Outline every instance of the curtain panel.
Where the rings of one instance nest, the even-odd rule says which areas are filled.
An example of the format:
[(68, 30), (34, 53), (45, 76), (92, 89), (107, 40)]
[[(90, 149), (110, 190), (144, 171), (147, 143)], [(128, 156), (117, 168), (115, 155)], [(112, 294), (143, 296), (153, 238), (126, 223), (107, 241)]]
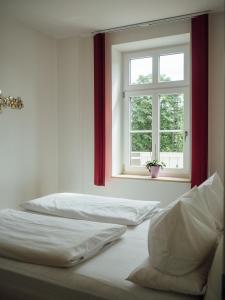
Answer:
[(105, 34), (101, 33), (94, 36), (94, 184), (98, 186), (105, 186)]
[(208, 158), (208, 15), (204, 14), (193, 18), (191, 26), (191, 41), (192, 63), (192, 169), (191, 173), (192, 186), (199, 185), (207, 178)]

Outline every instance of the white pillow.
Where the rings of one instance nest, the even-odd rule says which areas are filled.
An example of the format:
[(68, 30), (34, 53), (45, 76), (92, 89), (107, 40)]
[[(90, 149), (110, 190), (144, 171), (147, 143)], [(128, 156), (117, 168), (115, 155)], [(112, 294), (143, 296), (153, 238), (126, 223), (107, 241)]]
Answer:
[(206, 203), (202, 197), (201, 197), (197, 187), (195, 186), (193, 189), (183, 195), (182, 196), (180, 200), (184, 202), (187, 205), (188, 209), (192, 215), (192, 216), (196, 218), (204, 224), (211, 228), (215, 233), (217, 229), (215, 223), (214, 219), (212, 216)]
[(204, 300), (217, 300), (221, 298), (222, 292), (222, 282), (223, 262), (223, 237), (221, 237), (220, 241), (215, 254), (209, 274), (208, 278), (206, 295), (205, 296)]
[(223, 184), (217, 172), (216, 172), (212, 175), (205, 181), (199, 186), (199, 188), (206, 185), (210, 186), (217, 194), (218, 196), (221, 200), (223, 203), (223, 197), (224, 189)]
[(199, 201), (198, 189), (195, 187), (190, 191), (174, 202), (162, 212), (158, 214), (151, 219), (148, 240), (149, 255), (150, 255), (153, 267), (162, 272), (171, 275), (184, 275), (199, 267), (204, 261), (211, 251), (216, 243), (217, 239), (217, 234), (213, 227), (209, 225), (211, 220), (206, 218), (204, 222), (202, 221), (200, 211), (193, 213), (193, 208), (191, 203)]
[(116, 198), (93, 195), (73, 193), (56, 193), (22, 203), (21, 205), (24, 209), (50, 215), (54, 215), (67, 218), (71, 218), (99, 222), (126, 225), (137, 225), (150, 217), (160, 204), (158, 201), (149, 201), (133, 200), (120, 198)]
[(200, 267), (194, 271), (183, 276), (173, 276), (162, 273), (154, 268), (152, 265), (150, 257), (149, 257), (138, 267), (128, 276), (127, 280), (131, 281), (135, 283), (144, 287), (160, 290), (169, 291), (192, 295), (201, 295), (205, 293), (206, 287), (207, 277), (210, 261)]
[(220, 230), (223, 230), (224, 226), (223, 213), (224, 209), (224, 189), (221, 181), (218, 174), (216, 173), (215, 173), (198, 187), (199, 193), (203, 202), (207, 205), (209, 213), (212, 217), (214, 221), (216, 228)]

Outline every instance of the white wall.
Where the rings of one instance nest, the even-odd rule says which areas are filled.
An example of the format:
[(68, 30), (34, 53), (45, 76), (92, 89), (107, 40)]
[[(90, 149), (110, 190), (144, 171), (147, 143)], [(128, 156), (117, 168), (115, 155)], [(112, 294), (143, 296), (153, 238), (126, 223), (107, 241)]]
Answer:
[[(93, 95), (93, 50), (92, 37), (67, 39), (58, 42), (59, 58), (58, 70), (59, 74), (59, 154), (60, 167), (59, 172), (59, 191), (71, 191), (123, 197), (128, 197), (133, 199), (156, 200), (161, 200), (163, 205), (169, 202), (182, 193), (189, 189), (190, 185), (185, 183), (161, 182), (157, 182), (142, 180), (111, 178), (109, 176), (105, 187), (97, 187), (93, 185), (94, 163), (94, 138), (93, 134), (94, 130)], [(209, 135), (210, 145), (209, 168), (210, 172), (217, 170), (223, 176), (223, 169), (221, 160), (223, 160), (224, 152), (223, 144), (224, 140), (223, 135), (219, 136), (217, 125), (222, 126), (220, 130), (223, 130), (223, 111), (224, 95), (222, 91), (223, 87), (222, 77), (221, 73), (216, 73), (219, 66), (219, 58), (218, 54), (223, 51), (220, 40), (223, 33), (222, 21), (223, 17), (216, 15), (210, 18), (210, 73), (214, 78), (213, 82), (210, 76), (210, 114)], [(148, 39), (151, 37), (161, 36), (165, 34), (178, 34), (190, 31), (190, 25), (184, 22), (183, 24), (166, 25), (163, 29), (158, 27), (153, 28), (150, 35), (148, 29), (141, 29), (130, 32), (113, 34), (113, 43), (129, 42), (136, 39)], [(217, 65), (213, 64), (216, 59)]]
[(5, 95), (21, 96), (24, 101), (25, 108), (22, 111), (6, 109), (0, 115), (0, 208), (15, 206), (22, 201), (30, 199), (36, 196), (52, 192), (57, 190), (57, 95), (57, 75), (56, 70), (57, 66), (56, 47), (55, 41), (16, 22), (13, 18), (7, 19), (8, 18), (0, 15), (0, 88)]
[[(110, 85), (112, 81), (112, 86), (108, 93), (113, 96), (110, 98), (109, 105), (111, 109), (109, 111), (109, 115), (112, 114), (110, 119), (112, 126), (112, 131), (107, 133), (110, 137), (110, 139), (107, 139), (107, 144), (109, 141), (109, 146), (107, 150), (110, 152), (110, 156), (109, 161), (111, 161), (109, 168), (112, 172), (108, 171), (113, 175), (121, 174), (123, 170), (122, 165), (123, 167), (123, 153), (122, 149), (123, 141), (123, 107), (122, 94), (123, 90), (122, 85), (122, 53), (114, 48), (113, 50), (109, 52), (110, 60), (109, 65), (112, 61), (112, 67), (107, 70), (111, 73), (112, 80), (110, 80)], [(111, 176), (107, 173), (107, 177)]]
[(209, 21), (209, 89), (209, 173), (211, 174), (217, 170), (223, 180), (224, 176), (224, 101), (225, 97), (224, 92), (224, 79), (225, 81), (224, 72), (225, 61), (224, 52), (224, 47), (225, 43), (224, 38), (224, 14), (215, 14), (210, 16)]
[[(1, 194), (0, 207), (12, 207), (25, 200), (48, 193), (58, 191), (73, 191), (142, 199), (162, 200), (164, 205), (189, 188), (189, 184), (179, 183), (166, 183), (127, 179), (108, 178), (105, 188), (93, 186), (94, 161), (93, 112), (93, 51), (92, 38), (74, 38), (57, 41), (58, 57), (57, 61), (56, 41), (2, 15), (0, 21), (0, 37), (1, 41), (0, 54), (0, 87), (5, 95), (21, 96), (24, 100), (25, 108), (21, 111), (4, 110), (0, 115), (0, 188)], [(209, 173), (218, 170), (223, 178), (224, 146), (224, 76), (222, 66), (224, 62), (224, 15), (210, 15), (209, 82)], [(187, 32), (189, 24), (185, 23), (178, 25), (152, 27), (150, 33), (148, 28), (133, 30), (125, 33), (121, 32), (112, 35), (113, 43), (128, 42), (139, 39), (147, 39), (168, 34)]]
[[(79, 39), (75, 38), (58, 41), (58, 117), (58, 125), (59, 141), (58, 145), (59, 149), (59, 190), (70, 191), (72, 186), (74, 190), (79, 190), (83, 183), (83, 151), (86, 151), (80, 146), (85, 144), (83, 142), (82, 129), (80, 126), (83, 116), (82, 100), (80, 96), (80, 91), (79, 84), (81, 76), (82, 68), (78, 67), (81, 60), (79, 54)], [(85, 88), (86, 81), (83, 86)]]

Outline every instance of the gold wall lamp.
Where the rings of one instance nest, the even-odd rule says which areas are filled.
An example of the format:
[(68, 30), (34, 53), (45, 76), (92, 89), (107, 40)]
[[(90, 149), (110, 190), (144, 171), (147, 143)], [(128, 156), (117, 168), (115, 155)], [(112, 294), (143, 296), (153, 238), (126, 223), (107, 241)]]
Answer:
[(14, 98), (16, 97), (8, 96), (3, 96), (1, 90), (0, 91), (0, 111), (1, 113), (3, 109), (6, 108), (18, 109), (22, 109), (24, 106), (23, 102), (20, 97)]

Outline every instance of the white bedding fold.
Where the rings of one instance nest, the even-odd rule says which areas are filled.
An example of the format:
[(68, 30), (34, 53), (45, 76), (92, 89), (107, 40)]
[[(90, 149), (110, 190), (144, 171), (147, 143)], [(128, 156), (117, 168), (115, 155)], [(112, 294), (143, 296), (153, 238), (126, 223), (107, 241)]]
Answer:
[(0, 254), (1, 256), (32, 263), (60, 267), (69, 267), (79, 263), (93, 256), (102, 249), (110, 244), (121, 236), (126, 230), (126, 226), (111, 224), (100, 223), (78, 220), (74, 220), (37, 214), (9, 209), (0, 210)]
[(150, 201), (132, 200), (128, 199), (107, 197), (92, 195), (72, 193), (59, 193), (55, 194), (51, 194), (46, 196), (22, 203), (21, 205), (24, 209), (41, 213), (59, 216), (69, 218), (80, 219), (98, 222), (112, 223), (124, 225), (135, 225), (139, 224), (149, 217), (159, 205), (159, 201)]

